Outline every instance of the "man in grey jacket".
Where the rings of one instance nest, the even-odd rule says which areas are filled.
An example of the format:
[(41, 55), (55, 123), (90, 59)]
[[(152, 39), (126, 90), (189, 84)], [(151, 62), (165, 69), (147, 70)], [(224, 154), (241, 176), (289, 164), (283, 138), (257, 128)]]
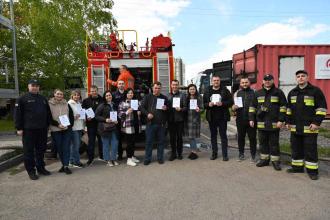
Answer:
[(149, 165), (151, 161), (152, 155), (152, 149), (154, 142), (154, 138), (156, 134), (157, 137), (158, 144), (157, 149), (157, 159), (159, 164), (164, 164), (164, 151), (165, 131), (165, 127), (167, 119), (168, 100), (166, 96), (160, 93), (161, 89), (161, 82), (154, 82), (152, 88), (153, 92), (145, 96), (141, 104), (141, 111), (143, 115), (147, 118), (146, 137), (145, 158), (144, 165)]

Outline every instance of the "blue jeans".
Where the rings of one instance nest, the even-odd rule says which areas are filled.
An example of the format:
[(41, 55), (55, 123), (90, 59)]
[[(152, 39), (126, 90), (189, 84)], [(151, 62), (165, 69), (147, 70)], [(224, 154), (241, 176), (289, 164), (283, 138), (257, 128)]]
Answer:
[(227, 121), (225, 120), (219, 120), (215, 121), (209, 122), (209, 126), (211, 135), (211, 141), (213, 154), (218, 154), (217, 135), (219, 129), (219, 132), (221, 140), (222, 153), (223, 157), (227, 157), (228, 155), (227, 150), (228, 146), (227, 129)]
[[(118, 132), (114, 131), (112, 133), (111, 131), (111, 136), (101, 136), (103, 145), (103, 159), (106, 161), (112, 160), (116, 160), (118, 151), (118, 142), (117, 133)], [(111, 156), (110, 153), (110, 144), (111, 146)]]
[(157, 148), (157, 160), (164, 160), (164, 150), (165, 132), (165, 128), (163, 125), (157, 124), (148, 124), (146, 128), (146, 140), (145, 157), (145, 161), (151, 161), (152, 157), (152, 152), (154, 141), (154, 137), (157, 136), (158, 145)]
[(51, 132), (52, 140), (53, 138), (53, 143), (56, 148), (63, 166), (67, 166), (69, 165), (70, 151), (70, 141), (72, 129), (67, 129), (67, 130), (61, 131)]
[(190, 138), (190, 149), (194, 151), (198, 150), (197, 149), (197, 143), (196, 138)]
[(72, 164), (76, 164), (80, 163), (80, 158), (79, 149), (81, 144), (81, 140), (82, 132), (81, 130), (74, 130), (76, 131), (72, 131), (71, 140), (70, 157), (70, 163)]

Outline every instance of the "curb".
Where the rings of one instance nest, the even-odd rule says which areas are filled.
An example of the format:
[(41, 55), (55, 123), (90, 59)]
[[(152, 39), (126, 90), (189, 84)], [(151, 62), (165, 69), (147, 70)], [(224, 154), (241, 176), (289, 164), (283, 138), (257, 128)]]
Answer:
[(0, 173), (10, 168), (19, 164), (23, 161), (23, 154), (20, 154), (16, 156), (0, 163)]
[[(326, 158), (320, 157), (317, 159), (320, 161), (330, 162), (330, 158)], [(280, 151), (281, 155), (285, 155), (291, 157), (291, 154), (286, 152), (281, 152)], [(205, 137), (206, 139), (211, 140), (208, 136), (202, 133), (201, 132), (201, 136)], [(230, 146), (227, 147), (231, 148), (238, 149), (238, 147)], [(219, 141), (218, 144), (221, 144)], [(248, 149), (247, 147), (246, 149)]]

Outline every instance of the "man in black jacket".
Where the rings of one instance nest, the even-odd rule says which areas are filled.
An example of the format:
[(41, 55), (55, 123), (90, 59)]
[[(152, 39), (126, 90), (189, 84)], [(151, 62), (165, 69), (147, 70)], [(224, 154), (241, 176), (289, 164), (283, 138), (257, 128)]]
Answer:
[(166, 96), (160, 93), (161, 89), (161, 82), (154, 82), (152, 87), (153, 91), (152, 93), (145, 96), (141, 104), (141, 111), (143, 115), (147, 118), (146, 137), (145, 157), (144, 161), (144, 165), (149, 165), (151, 161), (152, 155), (152, 150), (154, 142), (154, 137), (157, 136), (158, 145), (157, 148), (157, 159), (159, 164), (164, 164), (164, 149), (165, 133), (165, 129), (167, 118), (168, 100)]
[[(169, 129), (171, 149), (172, 150), (171, 155), (169, 159), (169, 161), (174, 161), (177, 157), (180, 161), (181, 160), (183, 159), (182, 155), (183, 147), (183, 135), (185, 114), (187, 110), (186, 102), (187, 102), (185, 94), (179, 91), (179, 81), (174, 79), (171, 83), (171, 87), (172, 91), (168, 96), (169, 102), (169, 120), (168, 118), (169, 125)], [(173, 102), (175, 105), (178, 99), (180, 102), (178, 106), (173, 106)]]
[(49, 107), (48, 102), (45, 97), (39, 94), (40, 85), (38, 81), (33, 79), (29, 81), (28, 86), (28, 93), (18, 98), (15, 105), (15, 114), (14, 112), (15, 125), (18, 135), (22, 136), (23, 147), (24, 153), (24, 162), (25, 168), (31, 180), (37, 180), (38, 176), (36, 173), (36, 168), (39, 175), (50, 175), (51, 173), (45, 169), (44, 154), (46, 149), (48, 128), (51, 119), (51, 115)]
[(291, 132), (291, 139), (290, 137), (292, 152), (292, 168), (288, 169), (287, 172), (292, 173), (304, 173), (304, 164), (310, 178), (313, 180), (318, 180), (318, 162), (317, 139), (319, 128), (327, 112), (327, 105), (325, 97), (322, 91), (308, 82), (308, 73), (303, 70), (296, 71), (297, 86), (289, 92), (288, 97), (287, 120), (287, 126)]
[[(99, 155), (100, 159), (103, 159), (102, 141), (100, 135), (97, 134), (97, 130), (98, 124), (95, 118), (96, 117), (92, 118), (87, 118), (86, 122), (88, 137), (88, 144), (87, 151), (88, 157), (87, 166), (91, 165), (94, 159), (95, 144), (96, 138), (97, 136), (98, 142), (98, 147)], [(92, 108), (95, 114), (95, 112), (97, 107), (103, 102), (103, 98), (98, 94), (98, 90), (97, 86), (93, 85), (90, 90), (90, 96), (82, 101), (82, 108), (87, 109)]]
[(221, 85), (220, 81), (220, 77), (216, 75), (212, 77), (212, 85), (206, 91), (203, 98), (204, 106), (206, 110), (206, 118), (209, 124), (211, 135), (212, 153), (211, 160), (215, 160), (218, 155), (217, 137), (218, 129), (220, 134), (221, 140), (222, 151), (223, 161), (228, 161), (228, 155), (227, 150), (228, 146), (227, 127), (227, 122), (230, 121), (230, 116), (229, 109), (233, 104), (233, 100), (229, 90), (224, 86)]
[[(120, 103), (126, 99), (125, 94), (125, 82), (122, 80), (118, 80), (117, 83), (117, 90), (112, 94), (113, 96), (114, 107), (117, 109), (118, 109)], [(118, 120), (117, 126), (118, 132), (118, 160), (122, 160), (123, 159), (123, 155), (122, 140), (123, 136), (121, 130), (121, 123), (119, 118)], [(127, 152), (126, 153), (127, 155)]]
[[(279, 136), (279, 132), (285, 120), (286, 108), (287, 103), (283, 91), (275, 87), (274, 83), (274, 79), (272, 75), (266, 74), (263, 81), (263, 88), (259, 90), (255, 93), (255, 98), (251, 104), (249, 110), (249, 116), (250, 124), (252, 127), (256, 126), (258, 130), (258, 134), (260, 147), (260, 161), (255, 165), (258, 167), (268, 166), (271, 159), (274, 169), (278, 171), (281, 170), (280, 161)], [(257, 121), (257, 125), (255, 125), (255, 121)]]
[(248, 135), (250, 145), (251, 161), (254, 162), (256, 153), (256, 128), (250, 126), (248, 117), (249, 111), (249, 107), (254, 99), (255, 97), (255, 91), (250, 88), (250, 81), (247, 76), (240, 79), (240, 88), (235, 95), (236, 101), (232, 108), (236, 115), (236, 124), (237, 126), (238, 138), (239, 156), (238, 161), (243, 161), (245, 158), (244, 153), (245, 141), (245, 137), (247, 133)]

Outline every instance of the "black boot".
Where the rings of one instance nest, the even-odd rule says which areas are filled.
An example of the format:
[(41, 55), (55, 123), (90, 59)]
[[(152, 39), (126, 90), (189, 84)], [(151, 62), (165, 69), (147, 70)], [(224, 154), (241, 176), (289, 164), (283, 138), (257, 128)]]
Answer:
[(180, 160), (184, 159), (183, 158), (182, 154), (179, 154), (177, 158)]
[(299, 168), (295, 167), (292, 167), (286, 170), (287, 173), (304, 173), (304, 168), (303, 167)]
[(50, 173), (49, 171), (44, 168), (46, 167), (42, 167), (42, 168), (37, 169), (38, 174), (41, 175), (42, 175), (46, 176), (51, 175), (51, 171)]
[(273, 168), (277, 171), (278, 171), (282, 170), (280, 165), (280, 161), (272, 161)]
[(32, 171), (28, 172), (29, 177), (31, 180), (35, 180), (39, 179), (39, 178), (35, 171)]
[(270, 165), (269, 164), (269, 160), (266, 160), (260, 159), (258, 163), (255, 165), (258, 167), (262, 167)]
[(318, 180), (318, 178), (319, 178), (317, 173), (308, 173), (308, 177), (309, 176), (311, 180)]
[(210, 160), (214, 160), (217, 159), (217, 153), (212, 153), (212, 155), (210, 159)]
[(172, 161), (176, 159), (177, 157), (175, 156), (177, 155), (172, 153), (169, 159), (169, 161)]

